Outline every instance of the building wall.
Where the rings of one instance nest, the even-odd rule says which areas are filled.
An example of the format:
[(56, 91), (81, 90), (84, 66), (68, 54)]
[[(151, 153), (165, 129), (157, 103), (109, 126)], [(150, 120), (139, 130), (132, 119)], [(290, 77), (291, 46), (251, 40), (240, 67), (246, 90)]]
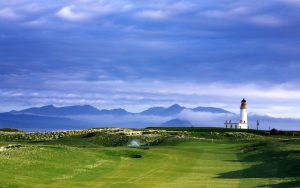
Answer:
[(248, 129), (248, 124), (242, 123), (239, 124), (240, 129)]
[(248, 124), (247, 113), (247, 109), (240, 109), (240, 121), (239, 125), (241, 129), (248, 129)]
[(247, 109), (240, 109), (240, 123), (246, 123), (247, 124), (248, 123), (247, 118)]

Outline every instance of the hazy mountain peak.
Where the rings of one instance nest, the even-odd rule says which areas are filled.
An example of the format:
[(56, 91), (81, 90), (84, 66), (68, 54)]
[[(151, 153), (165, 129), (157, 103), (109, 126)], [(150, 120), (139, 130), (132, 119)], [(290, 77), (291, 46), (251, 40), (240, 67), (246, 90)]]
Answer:
[(192, 123), (191, 122), (187, 120), (184, 120), (177, 118), (173, 119), (172, 119), (162, 124), (162, 126), (192, 126)]
[(221, 108), (211, 107), (198, 107), (194, 108), (191, 108), (192, 111), (197, 112), (202, 112), (217, 113), (228, 113), (233, 114), (232, 112), (225, 110)]
[(168, 107), (169, 108), (163, 107), (152, 107), (140, 113), (142, 115), (149, 115), (166, 116), (173, 116), (178, 114), (184, 109), (186, 108), (184, 107), (183, 107), (177, 104), (174, 104)]
[(140, 113), (142, 115), (148, 115), (167, 116), (175, 116), (177, 115), (184, 110), (187, 109), (191, 110), (195, 112), (200, 112), (219, 113), (227, 113), (234, 114), (221, 108), (209, 107), (201, 107), (191, 108), (187, 108), (178, 104), (174, 104), (166, 108), (164, 107), (152, 107)]
[(129, 112), (124, 109), (120, 108), (115, 108), (117, 109), (113, 109), (109, 110), (105, 109), (101, 110), (99, 116), (100, 114), (105, 115), (116, 115), (114, 116), (123, 115), (133, 114)]
[(174, 104), (169, 107), (170, 108), (183, 108), (178, 104)]
[(44, 107), (55, 108), (55, 106), (51, 104), (49, 105), (41, 106)]

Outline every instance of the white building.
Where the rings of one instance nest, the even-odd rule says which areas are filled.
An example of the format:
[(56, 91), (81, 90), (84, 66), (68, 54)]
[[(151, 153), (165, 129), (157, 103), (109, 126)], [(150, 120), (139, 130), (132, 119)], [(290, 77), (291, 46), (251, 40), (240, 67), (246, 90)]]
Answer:
[(227, 121), (227, 119), (225, 123), (224, 123), (226, 127), (227, 128), (244, 129), (248, 129), (248, 125), (247, 112), (247, 103), (245, 99), (244, 98), (241, 102), (240, 111), (240, 121), (239, 123), (235, 122), (230, 121), (232, 120)]

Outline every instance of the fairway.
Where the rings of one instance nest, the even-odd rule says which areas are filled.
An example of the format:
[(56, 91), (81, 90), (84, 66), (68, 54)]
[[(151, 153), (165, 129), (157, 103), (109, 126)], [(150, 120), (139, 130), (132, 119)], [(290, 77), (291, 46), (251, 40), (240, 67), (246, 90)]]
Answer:
[[(268, 167), (273, 169), (259, 169), (259, 165), (263, 163), (263, 154), (260, 160), (242, 160), (243, 156), (247, 158), (248, 154), (243, 154), (241, 148), (249, 143), (239, 144), (235, 142), (191, 140), (172, 144), (161, 145), (143, 149), (120, 147), (81, 147), (29, 144), (17, 149), (13, 149), (0, 152), (0, 187), (228, 187), (267, 187), (274, 185), (285, 187), (285, 183), (291, 183), (291, 185), (298, 185), (299, 178), (286, 176), (281, 177), (277, 174), (272, 174), (275, 169), (279, 168), (280, 163), (277, 162)], [(140, 155), (142, 158), (134, 158), (135, 155)]]

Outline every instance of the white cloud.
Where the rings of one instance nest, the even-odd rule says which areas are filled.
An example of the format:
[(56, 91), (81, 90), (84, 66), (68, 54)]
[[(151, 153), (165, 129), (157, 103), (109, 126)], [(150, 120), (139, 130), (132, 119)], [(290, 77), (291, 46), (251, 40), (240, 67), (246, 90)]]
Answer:
[(15, 92), (17, 93), (12, 93), (11, 96), (15, 97), (19, 97), (24, 95), (24, 94), (20, 92)]
[(194, 112), (188, 109), (184, 109), (177, 117), (178, 118), (184, 120), (190, 121), (193, 125), (198, 126), (214, 126), (218, 127), (223, 126), (223, 123), (227, 120), (232, 120), (233, 122), (237, 122), (239, 118), (239, 116), (238, 115), (230, 114), (215, 113), (205, 112)]
[(163, 3), (159, 5), (144, 7), (137, 11), (134, 15), (136, 18), (143, 19), (147, 19), (152, 20), (161, 21), (173, 18), (178, 15), (180, 14), (189, 12), (195, 9), (195, 8), (194, 4), (187, 2), (182, 2), (178, 1), (180, 2), (173, 2), (169, 4), (167, 3)]
[(194, 121), (192, 122), (209, 121), (218, 119), (222, 119), (222, 121), (226, 119), (231, 119), (236, 117), (236, 115), (232, 114), (219, 113), (201, 112), (195, 112), (191, 110), (187, 109), (184, 109), (178, 116), (178, 118), (185, 120)]
[(204, 11), (200, 13), (200, 16), (204, 16), (208, 18), (218, 19), (219, 20), (230, 21), (241, 22), (249, 24), (254, 24), (260, 26), (277, 27), (281, 26), (286, 25), (288, 21), (283, 19), (281, 14), (278, 14), (278, 12), (270, 12), (268, 9), (272, 8), (272, 6), (276, 5), (273, 3), (251, 4), (253, 3), (245, 2), (247, 3), (238, 3), (235, 5), (229, 3), (229, 4), (222, 7), (208, 10), (204, 10)]
[(107, 2), (103, 2), (95, 1), (97, 2), (93, 2), (90, 4), (84, 4), (80, 5), (86, 8), (85, 9), (88, 11), (92, 11), (94, 14), (99, 15), (104, 15), (108, 14), (124, 12), (132, 10), (134, 6), (132, 4), (122, 1)]
[(15, 10), (14, 10), (11, 8), (3, 8), (5, 9), (0, 9), (0, 19), (14, 20), (18, 20), (22, 18), (22, 16), (16, 13)]
[(277, 0), (280, 2), (291, 5), (296, 6), (300, 6), (300, 0)]
[(59, 17), (66, 20), (71, 21), (83, 21), (88, 20), (91, 16), (87, 13), (85, 12), (75, 11), (75, 6), (73, 5), (69, 5), (71, 6), (67, 6), (60, 9), (60, 10), (55, 14)]
[(56, 14), (59, 17), (65, 20), (70, 21), (74, 21), (74, 22), (91, 20), (97, 18), (97, 17), (112, 14), (117, 14), (123, 12), (130, 11), (133, 7), (134, 6), (129, 3), (123, 2), (116, 1), (118, 2), (106, 2), (93, 1), (87, 0), (89, 1), (78, 1), (71, 5), (65, 6), (59, 10)]
[(84, 121), (92, 122), (96, 122), (102, 125), (108, 124), (109, 125), (118, 125), (131, 124), (132, 127), (137, 126), (141, 126), (145, 125), (145, 122), (149, 127), (149, 123), (151, 123), (154, 125), (159, 125), (164, 122), (168, 121), (171, 117), (152, 116), (136, 115), (129, 115), (119, 116), (117, 119), (116, 116), (110, 115), (83, 115), (81, 116), (72, 116), (72, 118)]
[[(50, 80), (39, 86), (39, 94), (36, 95), (35, 88), (24, 90), (13, 90), (1, 92), (2, 100), (13, 101), (22, 103), (26, 100), (26, 103), (45, 105), (46, 104), (64, 105), (81, 104), (89, 104), (104, 108), (114, 108), (123, 107), (135, 112), (140, 111), (151, 106), (167, 106), (176, 103), (189, 107), (206, 106), (220, 107), (239, 114), (239, 108), (240, 100), (245, 97), (249, 103), (249, 112), (260, 114), (270, 114), (276, 117), (289, 117), (300, 118), (299, 114), (297, 113), (300, 109), (300, 93), (296, 83), (276, 85), (264, 84), (259, 85), (253, 84), (237, 84), (215, 83), (197, 83), (177, 81), (134, 80), (128, 81), (117, 80), (93, 81), (68, 80), (64, 78), (59, 78), (59, 80)], [(13, 95), (22, 91), (23, 96), (15, 96)], [(209, 117), (209, 113), (204, 116)]]
[(174, 12), (178, 13), (189, 12), (195, 9), (196, 5), (190, 2), (181, 2), (183, 1), (172, 4), (168, 6), (167, 7)]
[(245, 17), (254, 12), (254, 9), (250, 7), (242, 6), (237, 6), (229, 8), (231, 7), (220, 9), (216, 9), (208, 10), (201, 12), (201, 15), (203, 15), (210, 18), (225, 19), (234, 19), (238, 20), (241, 19), (245, 19)]
[(162, 10), (144, 10), (137, 12), (135, 15), (135, 17), (144, 19), (159, 20), (164, 20), (170, 17), (170, 15), (166, 12)]
[(272, 16), (268, 15), (258, 15), (260, 16), (255, 16), (250, 19), (250, 21), (258, 25), (265, 26), (277, 27), (285, 25), (287, 22), (277, 17)]

